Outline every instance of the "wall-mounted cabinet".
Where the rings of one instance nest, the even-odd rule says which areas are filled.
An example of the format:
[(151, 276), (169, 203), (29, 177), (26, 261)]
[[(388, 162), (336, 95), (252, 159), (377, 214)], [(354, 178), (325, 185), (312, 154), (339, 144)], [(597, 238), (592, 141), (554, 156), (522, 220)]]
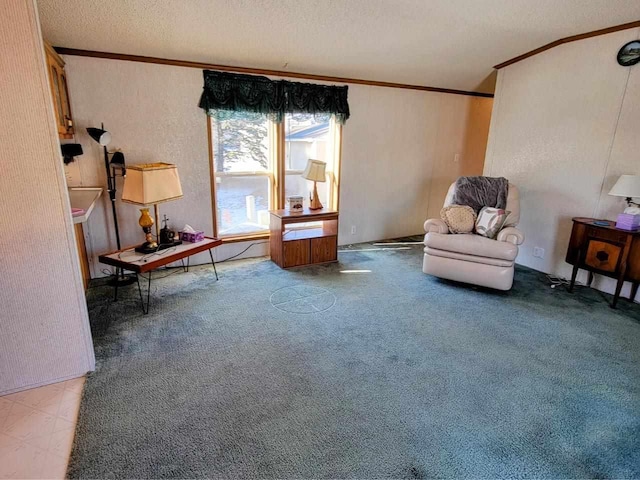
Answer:
[(64, 139), (69, 139), (73, 138), (74, 131), (66, 78), (66, 74), (64, 68), (65, 63), (62, 59), (49, 44), (45, 42), (45, 47), (47, 66), (58, 132), (59, 138)]

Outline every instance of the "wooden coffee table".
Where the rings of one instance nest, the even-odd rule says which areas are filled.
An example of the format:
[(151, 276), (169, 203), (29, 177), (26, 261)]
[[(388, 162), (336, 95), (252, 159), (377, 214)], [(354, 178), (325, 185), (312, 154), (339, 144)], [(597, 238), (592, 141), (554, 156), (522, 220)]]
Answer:
[[(189, 267), (189, 257), (198, 253), (208, 250), (217, 280), (218, 276), (211, 249), (223, 243), (219, 238), (205, 237), (202, 241), (194, 243), (184, 242), (180, 245), (149, 254), (136, 253), (134, 246), (99, 256), (99, 262), (129, 271), (134, 272), (140, 296), (143, 313), (147, 314), (149, 310), (152, 271), (158, 268), (177, 261), (182, 261), (183, 267), (187, 272)], [(147, 273), (148, 285), (146, 306), (144, 301), (139, 279), (139, 275)], [(117, 300), (118, 286), (116, 281), (114, 300)], [(187, 261), (186, 267), (184, 263), (185, 257)]]

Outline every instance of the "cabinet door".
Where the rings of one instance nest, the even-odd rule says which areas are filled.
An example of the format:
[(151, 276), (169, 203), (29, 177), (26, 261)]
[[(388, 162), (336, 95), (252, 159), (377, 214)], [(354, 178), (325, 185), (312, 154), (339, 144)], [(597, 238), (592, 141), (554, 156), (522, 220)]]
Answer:
[(304, 239), (300, 240), (285, 241), (282, 245), (283, 253), (283, 265), (285, 268), (310, 264), (310, 243), (308, 239)]
[(66, 74), (62, 68), (58, 73), (59, 83), (60, 98), (60, 102), (62, 106), (63, 122), (63, 126), (66, 134), (70, 135), (74, 133), (68, 91), (66, 78)]
[(60, 138), (72, 138), (73, 130), (71, 112), (63, 61), (56, 57), (56, 53), (51, 51), (50, 47), (45, 47), (49, 79), (58, 133)]
[(589, 267), (602, 271), (612, 273), (618, 273), (619, 261), (622, 254), (623, 246), (597, 239), (590, 239), (588, 243), (587, 250), (584, 263)]
[(49, 70), (50, 84), (56, 119), (56, 122), (59, 134), (62, 134), (66, 133), (63, 108), (61, 100), (60, 89), (60, 79), (58, 67), (50, 58), (48, 62)]
[(337, 260), (337, 236), (330, 236), (326, 237), (316, 238), (311, 239), (311, 263), (321, 263), (335, 261)]

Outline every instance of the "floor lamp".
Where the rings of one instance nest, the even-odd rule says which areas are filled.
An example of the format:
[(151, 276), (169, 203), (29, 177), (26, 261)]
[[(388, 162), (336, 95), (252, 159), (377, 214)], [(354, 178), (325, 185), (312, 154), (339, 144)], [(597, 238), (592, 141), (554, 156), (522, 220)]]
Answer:
[[(102, 124), (100, 129), (91, 127), (86, 129), (91, 138), (103, 147), (104, 157), (104, 163), (106, 171), (107, 181), (107, 188), (111, 202), (117, 248), (118, 250), (122, 249), (120, 239), (117, 213), (115, 204), (116, 198), (116, 179), (117, 175), (116, 170), (120, 170), (120, 176), (126, 177), (125, 157), (120, 151), (110, 152), (106, 149), (111, 140), (111, 134), (104, 130), (104, 125)], [(136, 278), (129, 276), (125, 276), (122, 269), (117, 269), (115, 278), (111, 281), (120, 285), (127, 285), (134, 282)], [(110, 161), (109, 155), (112, 156)]]

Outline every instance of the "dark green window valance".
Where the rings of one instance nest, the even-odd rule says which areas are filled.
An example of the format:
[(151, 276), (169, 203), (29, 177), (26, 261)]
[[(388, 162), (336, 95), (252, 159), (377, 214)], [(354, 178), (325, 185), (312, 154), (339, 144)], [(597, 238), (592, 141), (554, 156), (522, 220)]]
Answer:
[(347, 98), (348, 86), (321, 85), (301, 82), (293, 82), (282, 80), (272, 80), (266, 77), (204, 70), (204, 86), (199, 105), (210, 115), (215, 115), (217, 111), (245, 111), (266, 114), (276, 121), (281, 121), (285, 113), (291, 113), (334, 114), (338, 123), (344, 123), (350, 116)]

